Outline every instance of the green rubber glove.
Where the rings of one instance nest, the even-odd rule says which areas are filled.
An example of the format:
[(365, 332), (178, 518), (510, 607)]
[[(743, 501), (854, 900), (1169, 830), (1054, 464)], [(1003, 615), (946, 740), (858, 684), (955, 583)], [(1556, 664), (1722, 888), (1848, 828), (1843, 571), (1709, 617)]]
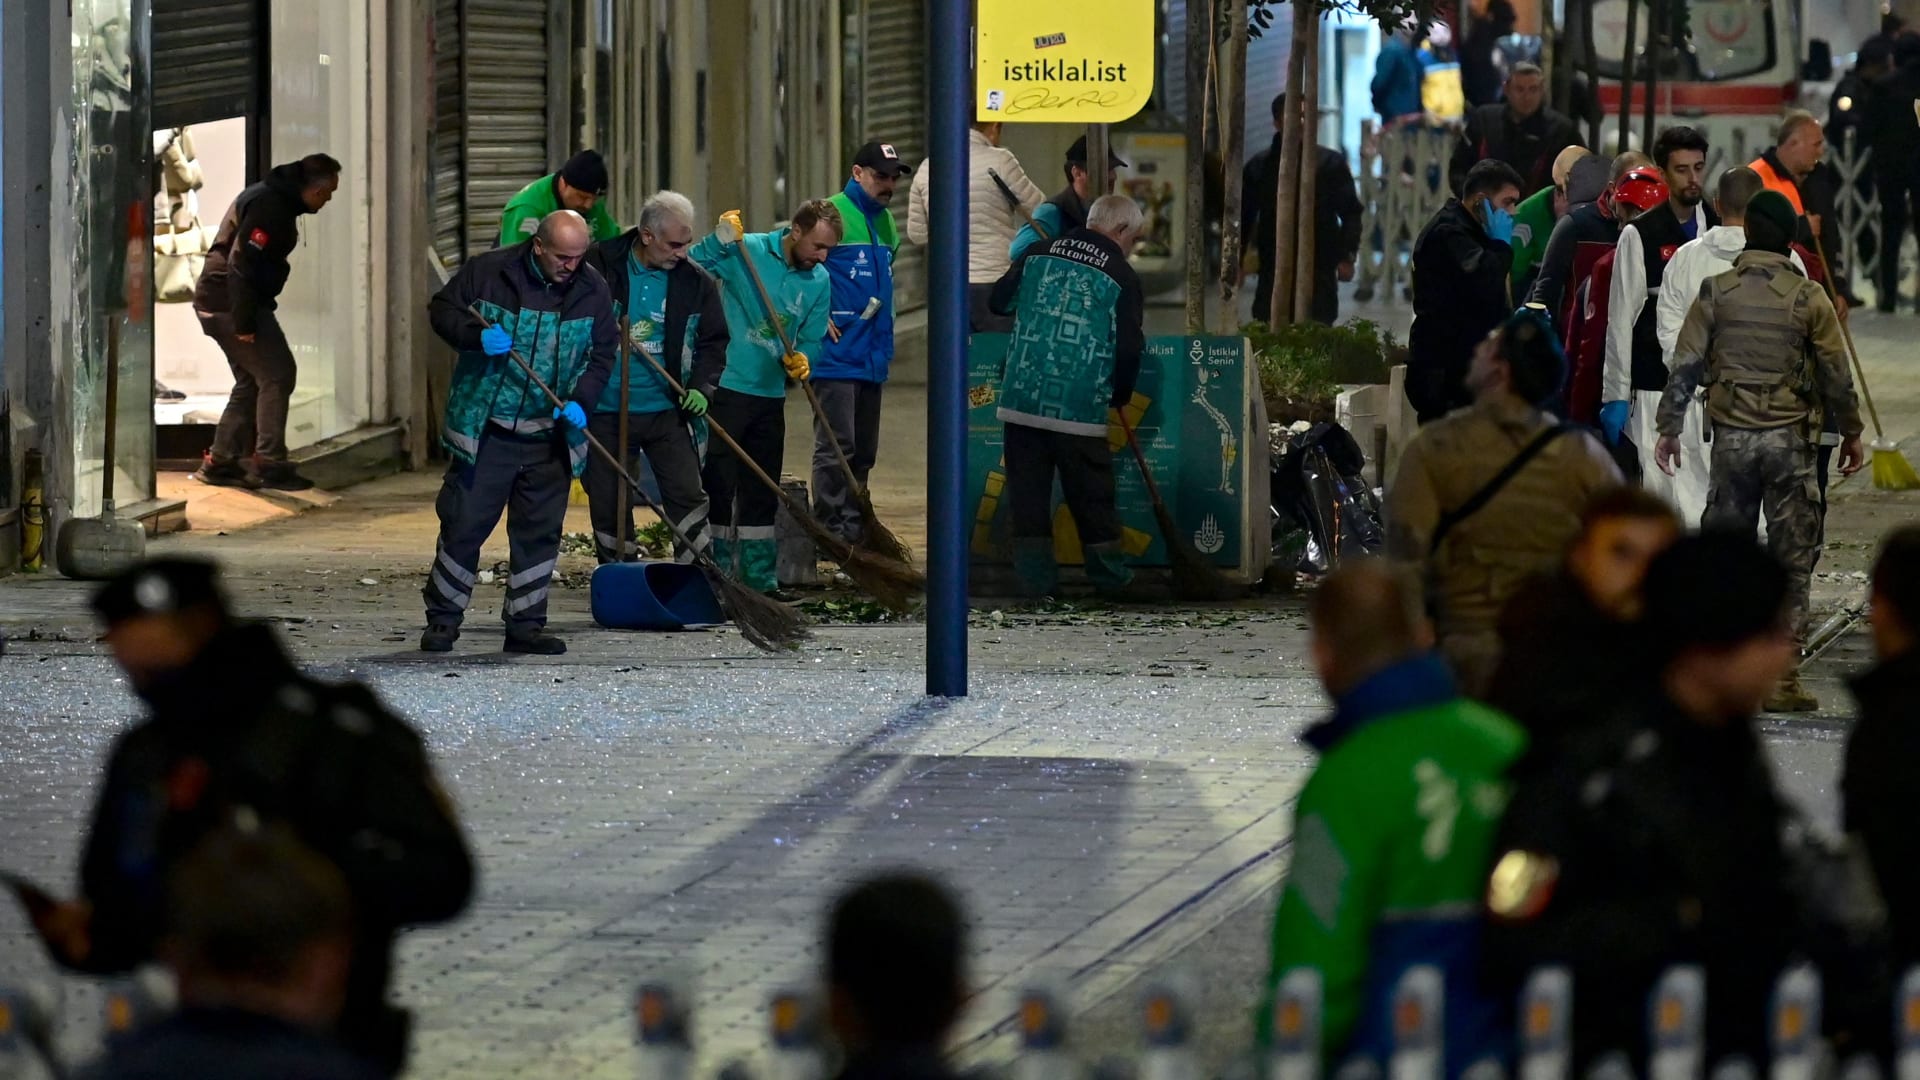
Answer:
[(680, 410), (690, 416), (697, 417), (703, 416), (708, 412), (709, 404), (707, 397), (697, 389), (687, 389), (679, 405)]

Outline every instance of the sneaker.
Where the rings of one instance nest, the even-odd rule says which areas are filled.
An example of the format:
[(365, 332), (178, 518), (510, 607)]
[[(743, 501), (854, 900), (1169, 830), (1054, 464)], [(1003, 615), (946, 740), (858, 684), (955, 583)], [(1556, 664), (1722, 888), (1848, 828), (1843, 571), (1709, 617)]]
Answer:
[(301, 475), (290, 466), (280, 465), (261, 469), (258, 474), (257, 486), (268, 489), (293, 492), (311, 490), (315, 485), (311, 480)]
[(258, 489), (261, 485), (260, 480), (235, 463), (217, 463), (210, 459), (203, 459), (203, 465), (191, 475), (193, 480), (212, 486)]
[(447, 653), (452, 651), (454, 644), (460, 636), (460, 629), (457, 625), (445, 624), (430, 624), (421, 637), (419, 647), (421, 651), (432, 653)]
[(541, 630), (522, 633), (508, 632), (505, 640), (504, 651), (509, 653), (539, 655), (562, 655), (568, 650), (564, 641)]
[(166, 386), (156, 380), (154, 384), (154, 401), (165, 403), (176, 403), (184, 401), (188, 397), (185, 393)]
[(1764, 704), (1764, 711), (1771, 713), (1803, 713), (1816, 711), (1819, 707), (1818, 699), (1805, 688), (1796, 669), (1785, 676)]

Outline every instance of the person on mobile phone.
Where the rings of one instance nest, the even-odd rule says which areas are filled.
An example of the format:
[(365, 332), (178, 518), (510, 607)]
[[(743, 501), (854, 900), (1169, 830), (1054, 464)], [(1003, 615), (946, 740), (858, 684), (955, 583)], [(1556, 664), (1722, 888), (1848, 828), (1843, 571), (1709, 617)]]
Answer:
[(1523, 189), (1522, 177), (1509, 165), (1497, 160), (1480, 161), (1467, 172), (1461, 197), (1450, 199), (1417, 237), (1412, 262), (1414, 317), (1405, 392), (1423, 425), (1474, 402), (1465, 380), (1475, 349), (1515, 310), (1508, 279), (1513, 258), (1514, 215)]

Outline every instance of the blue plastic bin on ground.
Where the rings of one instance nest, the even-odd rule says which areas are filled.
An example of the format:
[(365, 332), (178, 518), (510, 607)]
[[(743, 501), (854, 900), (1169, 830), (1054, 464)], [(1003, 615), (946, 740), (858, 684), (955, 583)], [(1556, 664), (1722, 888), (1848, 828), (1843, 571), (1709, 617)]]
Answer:
[(609, 629), (672, 631), (724, 623), (727, 619), (704, 573), (696, 566), (656, 560), (602, 565), (594, 571), (590, 584), (591, 612), (596, 622)]

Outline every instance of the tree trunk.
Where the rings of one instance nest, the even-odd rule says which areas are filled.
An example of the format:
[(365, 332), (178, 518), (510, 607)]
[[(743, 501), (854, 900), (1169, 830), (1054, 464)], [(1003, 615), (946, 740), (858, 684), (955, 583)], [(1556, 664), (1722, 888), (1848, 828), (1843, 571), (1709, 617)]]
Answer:
[(1207, 54), (1214, 28), (1211, 15), (1212, 0), (1185, 0), (1186, 20), (1185, 65), (1186, 69), (1185, 226), (1184, 244), (1186, 257), (1185, 334), (1201, 334), (1205, 327), (1207, 227), (1205, 204), (1207, 106), (1211, 95), (1207, 88)]
[(1294, 240), (1298, 225), (1298, 193), (1303, 131), (1301, 106), (1304, 100), (1302, 75), (1305, 58), (1302, 43), (1313, 34), (1314, 12), (1311, 0), (1293, 0), (1293, 30), (1285, 88), (1287, 103), (1282, 130), (1282, 158), (1279, 166), (1275, 215), (1275, 256), (1269, 324), (1273, 326), (1290, 325), (1294, 320), (1295, 277)]
[(1241, 235), (1242, 206), (1246, 195), (1242, 188), (1245, 126), (1241, 119), (1245, 114), (1248, 17), (1247, 0), (1226, 0), (1228, 26), (1221, 67), (1222, 152), (1224, 191), (1222, 222), (1221, 313), (1219, 333), (1232, 334), (1239, 324), (1237, 295), (1246, 238)]
[[(1633, 116), (1634, 76), (1634, 58), (1636, 43), (1638, 6), (1635, 0), (1626, 0), (1625, 43), (1621, 62), (1620, 85), (1620, 114), (1617, 152), (1625, 152), (1631, 144), (1631, 124)], [(1598, 87), (1596, 82), (1595, 90), (1597, 95)]]
[(1296, 322), (1309, 321), (1312, 317), (1317, 266), (1316, 227), (1318, 144), (1317, 140), (1319, 113), (1318, 102), (1320, 46), (1320, 20), (1317, 4), (1303, 3), (1310, 16), (1309, 30), (1304, 40), (1296, 38), (1292, 47), (1304, 54), (1301, 78), (1302, 93), (1300, 101), (1301, 125), (1299, 179), (1296, 197), (1297, 217), (1295, 232), (1295, 285), (1293, 316)]

